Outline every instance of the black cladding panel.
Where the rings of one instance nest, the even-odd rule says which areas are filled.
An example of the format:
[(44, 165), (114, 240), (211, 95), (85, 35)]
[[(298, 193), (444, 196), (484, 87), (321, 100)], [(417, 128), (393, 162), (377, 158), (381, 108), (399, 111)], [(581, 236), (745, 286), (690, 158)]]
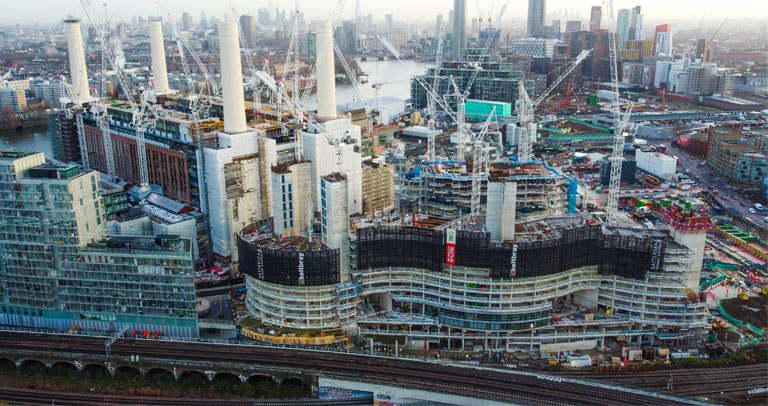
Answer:
[[(665, 244), (664, 238), (655, 236), (614, 233), (605, 234), (600, 226), (586, 225), (560, 231), (560, 238), (514, 243), (492, 243), (488, 233), (464, 231), (457, 232), (456, 253), (456, 265), (461, 266), (489, 269), (491, 277), (499, 279), (540, 276), (554, 274), (585, 266), (598, 266), (600, 274), (609, 274), (638, 279), (644, 278), (647, 271), (661, 271), (663, 267)], [(444, 269), (445, 242), (444, 231), (412, 227), (370, 227), (357, 230), (357, 269), (393, 267), (412, 267), (440, 271)]]
[(239, 270), (244, 273), (257, 279), (272, 283), (289, 286), (318, 286), (335, 284), (340, 282), (339, 249), (330, 249), (307, 251), (281, 250), (255, 245), (244, 240), (238, 235)]

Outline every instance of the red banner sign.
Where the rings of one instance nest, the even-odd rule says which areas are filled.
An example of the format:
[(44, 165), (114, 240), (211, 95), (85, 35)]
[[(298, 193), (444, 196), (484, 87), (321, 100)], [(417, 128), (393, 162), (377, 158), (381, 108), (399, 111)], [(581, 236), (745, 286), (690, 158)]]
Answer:
[(452, 266), (456, 264), (456, 229), (446, 229), (446, 250), (445, 263)]
[(456, 245), (454, 244), (447, 244), (446, 246), (446, 250), (445, 263), (449, 265), (455, 265), (456, 263)]

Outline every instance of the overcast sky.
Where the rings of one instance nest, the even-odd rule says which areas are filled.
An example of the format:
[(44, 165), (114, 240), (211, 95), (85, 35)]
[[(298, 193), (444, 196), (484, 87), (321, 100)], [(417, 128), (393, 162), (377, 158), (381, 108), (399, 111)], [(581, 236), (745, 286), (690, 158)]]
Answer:
[[(768, 0), (614, 0), (614, 9), (641, 5), (646, 20), (700, 20), (706, 15), (707, 19), (739, 18), (768, 19)], [(134, 14), (143, 16), (173, 14), (178, 15), (187, 10), (197, 23), (201, 10), (205, 10), (209, 18), (214, 15), (222, 19), (230, 3), (236, 7), (239, 14), (255, 14), (258, 9), (267, 5), (267, 0), (107, 0), (110, 15), (117, 14), (129, 21)], [(0, 0), (0, 24), (50, 23), (58, 21), (71, 14), (82, 18), (83, 13), (79, 0)], [(395, 21), (434, 21), (437, 14), (444, 14), (445, 22), (453, 5), (453, 0), (359, 0), (363, 15), (373, 14), (375, 21), (383, 19), (383, 14), (393, 14)], [(590, 6), (603, 4), (604, 0), (547, 0), (548, 14), (562, 11), (562, 15), (588, 20)], [(339, 0), (299, 0), (299, 5), (308, 20), (328, 18)], [(476, 17), (481, 12), (495, 18), (506, 0), (466, 0), (468, 18)], [(510, 0), (504, 19), (525, 19), (527, 12), (527, 0)], [(346, 0), (342, 18), (353, 18), (356, 0)], [(288, 4), (294, 4), (294, 0), (273, 0), (282, 9)], [(92, 0), (100, 9), (105, 0)]]

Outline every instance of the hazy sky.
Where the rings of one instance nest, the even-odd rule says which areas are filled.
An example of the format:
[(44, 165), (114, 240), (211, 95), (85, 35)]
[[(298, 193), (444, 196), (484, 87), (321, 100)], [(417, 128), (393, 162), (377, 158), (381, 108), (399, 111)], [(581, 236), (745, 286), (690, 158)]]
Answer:
[[(706, 19), (740, 18), (768, 19), (768, 0), (614, 0), (614, 9), (641, 5), (646, 20), (700, 20), (706, 14)], [(205, 10), (208, 17), (215, 16), (222, 18), (230, 3), (236, 7), (239, 14), (255, 14), (258, 9), (267, 5), (267, 0), (106, 0), (110, 15), (117, 14), (128, 20), (134, 15), (163, 15), (169, 13), (179, 15), (185, 11), (190, 12), (195, 22), (199, 20), (200, 10)], [(79, 0), (0, 0), (0, 24), (30, 23), (34, 22), (47, 23), (56, 22), (71, 14), (82, 18), (83, 14)], [(363, 15), (374, 14), (374, 20), (382, 20), (384, 14), (393, 14), (395, 21), (434, 21), (436, 14), (444, 14), (444, 21), (447, 21), (447, 14), (453, 5), (453, 0), (359, 0)], [(560, 11), (587, 21), (591, 5), (602, 5), (604, 0), (547, 0), (548, 14)], [(309, 20), (329, 17), (339, 0), (299, 0), (299, 5)], [(466, 0), (468, 18), (476, 17), (480, 13), (496, 15), (507, 0)], [(505, 19), (525, 19), (527, 12), (527, 0), (510, 0)], [(353, 17), (356, 0), (347, 0), (341, 18)], [(282, 9), (296, 0), (273, 0)], [(105, 0), (92, 0), (100, 9)]]

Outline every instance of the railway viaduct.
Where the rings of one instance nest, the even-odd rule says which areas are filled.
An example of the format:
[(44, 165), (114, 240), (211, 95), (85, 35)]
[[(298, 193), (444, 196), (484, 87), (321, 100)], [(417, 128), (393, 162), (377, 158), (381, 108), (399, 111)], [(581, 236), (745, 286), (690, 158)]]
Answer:
[(437, 393), (518, 404), (652, 404), (659, 405), (704, 404), (696, 400), (631, 388), (610, 385), (603, 382), (545, 375), (540, 373), (428, 362), (417, 360), (307, 349), (224, 343), (125, 338), (14, 331), (0, 329), (0, 363), (12, 363), (18, 366), (60, 367), (114, 374), (144, 374), (178, 379), (191, 378), (255, 383), (266, 380), (274, 382), (309, 385), (315, 394), (318, 389), (318, 377), (330, 378), (336, 381), (365, 382)]

